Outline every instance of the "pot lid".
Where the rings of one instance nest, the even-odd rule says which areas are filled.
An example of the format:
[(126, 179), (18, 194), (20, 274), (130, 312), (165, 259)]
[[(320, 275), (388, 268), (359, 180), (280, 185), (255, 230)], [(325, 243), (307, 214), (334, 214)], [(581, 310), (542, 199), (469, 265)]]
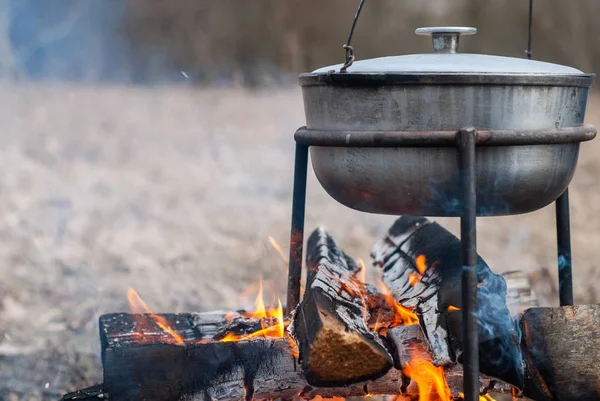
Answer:
[[(477, 32), (476, 28), (468, 27), (432, 27), (430, 28), (419, 28), (414, 32), (418, 35), (430, 35), (432, 39), (434, 52), (427, 54), (416, 54), (386, 57), (363, 60), (352, 63), (345, 71), (349, 74), (447, 74), (485, 74), (533, 75), (537, 74), (590, 76), (577, 69), (566, 66), (521, 58), (508, 57), (479, 54), (457, 53), (460, 35), (472, 35)], [(316, 69), (312, 74), (339, 72), (344, 64), (340, 64)]]

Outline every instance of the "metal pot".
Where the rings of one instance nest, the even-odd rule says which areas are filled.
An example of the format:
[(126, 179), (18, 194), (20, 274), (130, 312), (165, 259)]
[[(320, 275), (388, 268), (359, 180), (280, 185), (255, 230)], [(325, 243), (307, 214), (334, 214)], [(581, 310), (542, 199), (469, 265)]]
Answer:
[[(334, 146), (323, 139), (320, 145), (311, 144), (312, 165), (321, 184), (332, 197), (347, 206), (361, 211), (392, 215), (460, 216), (458, 152), (452, 144), (427, 146), (427, 136), (448, 134), (469, 126), (481, 131), (494, 132), (494, 146), (478, 146), (476, 155), (477, 197), (477, 215), (504, 215), (526, 213), (546, 206), (562, 194), (573, 177), (578, 157), (580, 141), (594, 138), (595, 129), (583, 127), (588, 91), (594, 76), (566, 66), (530, 60), (487, 55), (456, 53), (460, 35), (475, 34), (476, 28), (419, 28), (415, 33), (433, 35), (434, 53), (387, 57), (356, 62), (340, 72), (341, 65), (322, 68), (300, 76), (308, 131), (315, 137), (331, 135), (364, 142), (365, 147)], [(400, 132), (413, 133), (415, 146), (377, 147), (377, 139)], [(540, 141), (519, 139), (535, 137), (541, 131), (547, 139)], [(375, 138), (372, 144), (366, 138)]]

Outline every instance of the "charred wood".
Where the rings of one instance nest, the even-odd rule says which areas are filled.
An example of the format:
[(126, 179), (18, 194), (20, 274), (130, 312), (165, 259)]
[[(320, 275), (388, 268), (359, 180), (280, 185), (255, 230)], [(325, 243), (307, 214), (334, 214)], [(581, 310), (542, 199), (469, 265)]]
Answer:
[[(418, 369), (421, 361), (432, 363), (432, 355), (429, 351), (428, 342), (420, 326), (416, 325), (401, 326), (393, 328), (387, 331), (386, 337), (389, 343), (393, 347), (395, 367), (409, 375), (411, 369)], [(463, 375), (462, 366), (456, 364), (447, 366), (442, 370), (450, 391), (453, 396), (458, 396), (463, 387)], [(495, 393), (511, 394), (513, 387), (509, 384), (494, 378), (480, 375), (479, 382), (480, 394)], [(410, 393), (419, 392), (418, 383), (414, 380), (406, 380), (408, 384), (406, 390)]]
[(294, 333), (298, 340), (301, 364), (309, 384), (316, 386), (341, 386), (383, 376), (393, 365), (392, 358), (378, 334), (370, 330), (367, 325), (368, 313), (364, 283), (356, 278), (361, 267), (340, 249), (334, 240), (322, 227), (312, 233), (307, 242), (307, 279), (304, 297), (296, 310), (294, 322)]
[[(139, 316), (124, 314), (101, 316), (100, 323), (103, 336), (104, 383), (101, 388), (103, 397), (107, 397), (112, 401), (154, 401), (235, 400), (289, 398), (296, 396), (307, 399), (315, 397), (346, 397), (385, 394), (399, 395), (398, 401), (415, 399), (419, 393), (418, 385), (398, 369), (392, 368), (382, 377), (345, 386), (333, 387), (316, 387), (309, 384), (295, 356), (296, 348), (286, 339), (254, 339), (250, 341), (230, 342), (207, 341), (202, 334), (202, 329), (194, 329), (193, 324), (180, 323), (192, 316), (199, 321), (198, 314), (162, 315), (181, 337), (185, 337), (185, 344), (174, 344), (170, 340), (153, 343), (138, 343), (138, 337), (134, 332)], [(422, 343), (424, 337), (417, 326), (391, 329), (387, 333), (404, 333), (388, 338), (389, 344), (394, 344), (394, 355), (409, 355), (412, 344)], [(448, 368), (446, 375), (452, 395), (457, 397), (462, 389), (462, 371), (459, 364)], [(488, 385), (487, 378), (482, 378), (482, 392), (506, 392), (506, 386)], [(65, 396), (65, 400), (87, 399), (88, 391), (82, 391)], [(94, 387), (92, 397), (97, 397), (99, 387)], [(395, 365), (401, 367), (407, 363), (396, 360)]]
[(78, 390), (74, 392), (68, 393), (63, 396), (60, 401), (96, 401), (100, 399), (104, 398), (103, 385), (99, 384), (90, 387)]
[[(444, 365), (460, 362), (462, 351), (461, 312), (461, 275), (462, 269), (460, 240), (438, 224), (423, 217), (402, 216), (392, 226), (385, 237), (375, 245), (372, 255), (374, 264), (383, 268), (383, 280), (397, 301), (406, 307), (415, 308), (419, 315), (420, 324), (431, 347), (435, 365)], [(493, 376), (522, 388), (524, 379), (523, 367), (517, 332), (506, 304), (506, 283), (502, 277), (493, 273), (483, 259), (478, 257), (478, 288), (479, 310), (478, 314), (480, 369), (485, 374)]]
[[(134, 329), (139, 316), (124, 314), (102, 316), (100, 320), (104, 374), (103, 392), (112, 400), (158, 400), (163, 401), (216, 399), (225, 400), (288, 398), (298, 395), (304, 398), (311, 398), (318, 395), (325, 397), (363, 396), (369, 394), (401, 394), (402, 376), (400, 371), (392, 369), (384, 376), (375, 381), (366, 381), (349, 386), (328, 388), (315, 388), (307, 382), (295, 356), (297, 351), (288, 339), (254, 339), (250, 341), (229, 342), (207, 341), (202, 328), (195, 328), (193, 321), (204, 324), (197, 314), (162, 315), (178, 334), (185, 338), (185, 344), (176, 344), (163, 338), (163, 342), (140, 343)], [(229, 324), (223, 320), (220, 326)]]
[[(225, 312), (151, 315), (112, 314), (100, 317), (104, 385), (66, 395), (65, 400), (85, 400), (100, 396), (115, 400), (177, 401), (262, 399), (364, 396), (368, 394), (399, 395), (398, 401), (412, 399), (424, 394), (417, 376), (421, 366), (433, 367), (441, 341), (446, 341), (449, 358), (437, 372), (444, 376), (450, 396), (458, 398), (462, 388), (462, 370), (460, 363), (460, 340), (455, 334), (450, 307), (460, 308), (459, 288), (451, 288), (456, 273), (455, 238), (435, 224), (424, 219), (402, 220), (376, 248), (375, 258), (384, 268), (384, 278), (397, 298), (408, 307), (415, 306), (421, 315), (419, 325), (385, 326), (385, 339), (373, 331), (376, 320), (394, 321), (394, 310), (379, 292), (358, 279), (361, 267), (343, 252), (323, 229), (317, 229), (309, 239), (307, 249), (308, 279), (305, 297), (293, 314), (295, 321), (287, 330), (299, 339), (300, 359), (294, 341), (287, 338), (227, 341), (230, 334), (241, 338), (277, 322), (245, 317), (244, 312), (230, 313)], [(600, 306), (528, 309), (513, 321), (503, 300), (491, 313), (503, 318), (508, 314), (511, 327), (509, 340), (519, 332), (521, 343), (516, 345), (525, 361), (525, 395), (538, 400), (598, 400), (600, 376), (595, 369), (600, 353)], [(516, 388), (496, 378), (506, 376), (506, 370), (495, 360), (488, 362), (488, 376), (480, 375), (480, 393), (509, 393)], [(480, 260), (480, 289), (486, 305), (497, 300), (488, 293), (496, 290), (505, 297), (507, 285)], [(520, 299), (536, 302), (521, 276), (511, 273), (508, 277), (512, 293), (511, 310), (521, 309)], [(503, 333), (505, 321), (491, 327), (489, 337), (479, 345), (490, 357), (502, 352), (495, 337)], [(413, 265), (420, 255), (428, 262), (425, 270)], [(411, 285), (410, 272), (421, 276)], [(446, 333), (435, 344), (431, 338)], [(401, 286), (401, 276), (408, 280), (408, 285)], [(425, 244), (437, 241), (438, 248)]]

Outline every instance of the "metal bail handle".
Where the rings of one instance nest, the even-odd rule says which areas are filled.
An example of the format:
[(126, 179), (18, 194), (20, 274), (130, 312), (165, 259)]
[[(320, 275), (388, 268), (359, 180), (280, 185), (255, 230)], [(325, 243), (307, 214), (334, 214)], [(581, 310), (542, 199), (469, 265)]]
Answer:
[(458, 49), (460, 35), (475, 35), (478, 29), (471, 27), (423, 27), (415, 30), (416, 35), (428, 35), (432, 36), (434, 52), (437, 53), (456, 53)]
[(345, 62), (340, 69), (340, 73), (345, 73), (348, 67), (352, 65), (355, 59), (353, 47), (351, 45), (351, 41), (356, 24), (361, 12), (364, 5), (365, 0), (360, 0), (360, 2), (352, 23), (347, 42), (343, 47), (346, 52)]

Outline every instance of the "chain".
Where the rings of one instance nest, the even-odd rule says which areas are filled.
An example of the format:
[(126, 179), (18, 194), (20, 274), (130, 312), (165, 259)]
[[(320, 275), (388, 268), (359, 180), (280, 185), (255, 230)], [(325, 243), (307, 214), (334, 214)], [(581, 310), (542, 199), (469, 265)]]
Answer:
[(341, 67), (340, 72), (345, 73), (348, 67), (350, 67), (353, 63), (355, 58), (354, 54), (354, 50), (351, 45), (351, 41), (356, 24), (364, 4), (364, 0), (360, 0), (360, 2), (352, 23), (348, 39), (346, 43), (343, 47), (346, 51), (345, 62), (343, 66)]

